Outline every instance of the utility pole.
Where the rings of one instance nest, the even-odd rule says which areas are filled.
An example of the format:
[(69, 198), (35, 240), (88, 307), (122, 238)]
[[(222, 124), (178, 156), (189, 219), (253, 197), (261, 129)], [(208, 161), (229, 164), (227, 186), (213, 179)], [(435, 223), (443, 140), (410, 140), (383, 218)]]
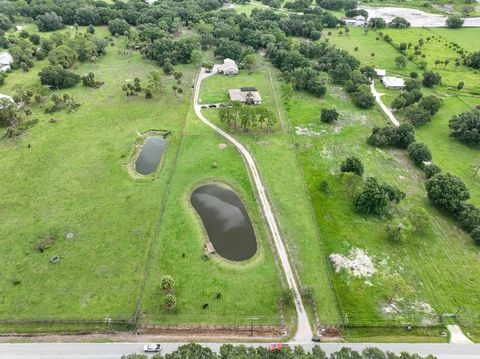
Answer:
[(247, 319), (250, 319), (251, 328), (250, 328), (251, 330), (249, 331), (251, 331), (250, 335), (252, 338), (253, 334), (253, 323), (254, 321), (259, 319), (259, 318), (252, 316), (249, 318)]

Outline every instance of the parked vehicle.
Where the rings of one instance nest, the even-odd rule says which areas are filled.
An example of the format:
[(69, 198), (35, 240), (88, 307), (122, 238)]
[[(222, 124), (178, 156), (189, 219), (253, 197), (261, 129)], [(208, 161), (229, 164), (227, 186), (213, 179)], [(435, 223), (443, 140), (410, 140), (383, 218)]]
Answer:
[(211, 104), (207, 107), (212, 108), (217, 108), (217, 105), (215, 104)]
[(144, 352), (148, 352), (152, 353), (153, 352), (157, 353), (161, 352), (162, 346), (161, 348), (161, 344), (155, 343), (148, 343), (150, 344), (145, 344), (143, 350)]
[(269, 347), (269, 351), (272, 352), (279, 350), (280, 350), (285, 347), (289, 347), (287, 346), (289, 345), (277, 343), (275, 344), (270, 344)]

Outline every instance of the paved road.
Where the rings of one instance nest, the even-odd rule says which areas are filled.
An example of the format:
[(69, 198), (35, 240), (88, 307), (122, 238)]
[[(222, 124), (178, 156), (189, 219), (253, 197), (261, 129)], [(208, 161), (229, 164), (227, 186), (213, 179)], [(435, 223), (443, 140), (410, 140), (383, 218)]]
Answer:
[[(22, 344), (0, 344), (0, 359), (112, 359), (119, 359), (122, 355), (126, 355), (132, 353), (141, 353), (143, 345), (139, 343), (48, 343), (41, 344), (36, 343), (26, 343)], [(435, 355), (439, 359), (476, 359), (480, 358), (480, 345), (476, 344), (373, 344), (357, 343), (353, 344), (343, 343), (328, 343), (319, 345), (328, 354), (339, 350), (343, 347), (348, 347), (360, 351), (367, 347), (374, 346), (386, 351), (387, 350), (398, 354), (403, 351), (414, 353), (424, 356), (431, 354)], [(177, 349), (183, 343), (164, 343), (162, 353), (169, 353)], [(222, 344), (220, 343), (207, 343), (202, 344), (209, 347), (216, 352)], [(310, 351), (314, 344), (305, 344), (301, 346)], [(245, 344), (248, 345), (267, 345), (265, 344)]]
[(199, 119), (235, 146), (244, 158), (249, 170), (260, 201), (264, 216), (270, 229), (275, 247), (286, 277), (288, 285), (292, 290), (294, 294), (295, 300), (294, 300), (298, 318), (297, 323), (297, 331), (294, 338), (294, 342), (306, 342), (311, 340), (312, 336), (312, 331), (299, 292), (288, 257), (286, 249), (279, 232), (278, 226), (266, 193), (265, 188), (253, 157), (250, 153), (243, 145), (230, 135), (207, 120), (203, 115), (198, 101), (201, 84), (203, 79), (215, 74), (215, 70), (210, 73), (206, 73), (202, 67), (195, 86), (194, 101), (194, 106), (195, 112)]

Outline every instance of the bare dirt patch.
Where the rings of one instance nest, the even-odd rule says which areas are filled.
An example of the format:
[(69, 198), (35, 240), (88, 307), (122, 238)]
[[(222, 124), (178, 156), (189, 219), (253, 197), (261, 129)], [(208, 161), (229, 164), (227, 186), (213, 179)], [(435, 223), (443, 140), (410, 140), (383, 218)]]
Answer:
[(343, 256), (345, 255), (335, 253), (330, 255), (329, 257), (335, 269), (335, 272), (339, 273), (340, 271), (345, 270), (350, 274), (356, 277), (369, 277), (373, 275), (376, 271), (375, 267), (371, 258), (362, 250), (358, 248), (352, 248), (350, 251), (348, 256)]

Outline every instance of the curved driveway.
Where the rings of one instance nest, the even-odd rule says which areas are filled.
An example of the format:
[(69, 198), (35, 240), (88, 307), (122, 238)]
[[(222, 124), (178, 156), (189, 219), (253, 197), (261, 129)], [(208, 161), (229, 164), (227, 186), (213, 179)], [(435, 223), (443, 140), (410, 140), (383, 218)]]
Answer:
[(265, 218), (269, 227), (276, 249), (279, 258), (285, 274), (289, 288), (292, 289), (294, 296), (294, 301), (297, 313), (297, 331), (293, 340), (298, 343), (310, 342), (312, 337), (312, 333), (306, 312), (301, 299), (297, 284), (290, 265), (286, 249), (279, 232), (278, 225), (265, 191), (265, 187), (263, 183), (253, 157), (245, 147), (233, 137), (206, 119), (201, 112), (201, 108), (198, 102), (198, 99), (202, 80), (216, 73), (215, 69), (210, 73), (206, 73), (202, 67), (195, 86), (194, 99), (194, 105), (195, 113), (199, 119), (235, 146), (244, 158), (250, 172), (261, 206)]

